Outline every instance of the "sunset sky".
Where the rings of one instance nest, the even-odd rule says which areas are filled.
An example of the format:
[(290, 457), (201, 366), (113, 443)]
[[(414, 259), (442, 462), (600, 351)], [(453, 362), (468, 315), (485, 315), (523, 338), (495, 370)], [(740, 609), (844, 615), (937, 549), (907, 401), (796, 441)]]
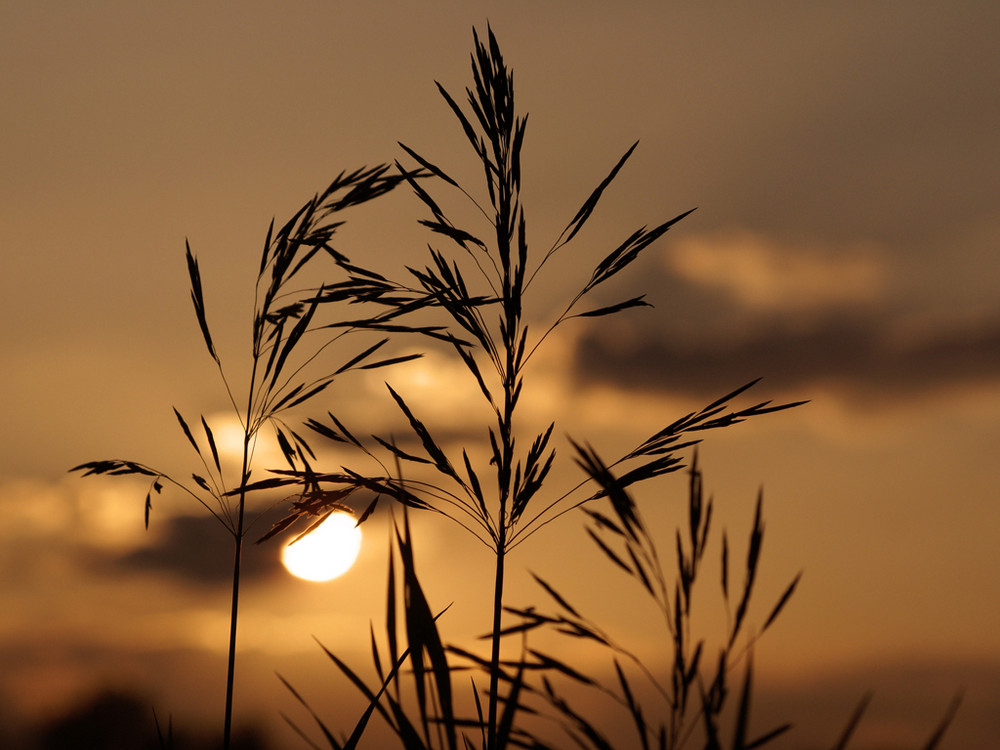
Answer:
[[(546, 344), (525, 384), (525, 441), (555, 418), (558, 452), (553, 491), (579, 481), (567, 434), (612, 458), (677, 418), (760, 376), (764, 379), (740, 402), (810, 400), (808, 405), (706, 435), (698, 456), (723, 529), (742, 546), (762, 486), (766, 527), (755, 627), (796, 572), (804, 572), (795, 596), (756, 648), (759, 731), (786, 720), (798, 725), (777, 750), (832, 744), (862, 693), (876, 694), (853, 747), (913, 747), (929, 734), (959, 688), (966, 696), (943, 749), (1000, 743), (1000, 217), (1000, 5), (984, 2), (653, 3), (617, 2), (132, 3), (95, 2), (0, 3), (0, 240), (3, 246), (0, 492), (0, 741), (108, 686), (136, 691), (181, 725), (221, 725), (228, 615), (226, 534), (200, 507), (169, 493), (156, 500), (148, 532), (142, 528), (146, 483), (67, 475), (68, 468), (95, 459), (126, 458), (189, 474), (193, 458), (170, 408), (206, 417), (220, 435), (233, 426), (224, 389), (205, 349), (188, 296), (185, 238), (201, 260), (209, 321), (233, 382), (245, 380), (255, 273), (268, 223), (282, 222), (341, 171), (405, 158), (399, 140), (479, 189), (479, 166), (434, 81), (464, 101), (473, 30), (494, 29), (514, 76), (519, 111), (530, 113), (522, 167), (529, 237), (541, 255), (629, 146), (640, 144), (578, 239), (539, 279), (528, 314), (541, 331), (594, 264), (633, 231), (697, 207), (600, 299), (608, 303), (643, 293), (653, 306), (566, 326)], [(387, 516), (370, 520), (359, 560), (345, 576), (325, 585), (296, 580), (279, 568), (277, 542), (249, 550), (235, 721), (266, 725), (276, 747), (304, 747), (277, 714), (307, 719), (273, 672), (286, 676), (345, 732), (359, 704), (312, 637), (368, 670), (368, 622), (383, 619)], [(631, 590), (586, 538), (583, 515), (570, 513), (519, 547), (511, 559), (509, 604), (551, 606), (527, 573), (533, 570), (654, 660), (656, 630), (638, 586)], [(386, 379), (441, 433), (476, 445), (477, 392), (448, 351), (431, 347), (422, 361), (346, 376), (301, 417), (332, 410), (365, 434), (401, 429)], [(442, 518), (416, 518), (418, 566), (435, 606), (456, 602), (441, 625), (448, 639), (469, 648), (488, 625), (492, 561), (483, 547)], [(396, 278), (428, 261), (422, 207), (405, 189), (348, 218), (338, 250)], [(682, 474), (635, 492), (669, 559), (686, 492)], [(715, 578), (705, 582), (705, 605), (721, 601)], [(258, 471), (277, 458), (262, 444)], [(330, 452), (331, 470), (352, 457)]]

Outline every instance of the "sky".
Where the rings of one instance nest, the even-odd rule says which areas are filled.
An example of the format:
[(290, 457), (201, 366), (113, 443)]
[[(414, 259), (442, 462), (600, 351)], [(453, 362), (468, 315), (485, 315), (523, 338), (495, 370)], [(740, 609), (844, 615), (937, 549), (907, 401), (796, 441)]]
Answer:
[[(995, 139), (1000, 123), (1000, 8), (987, 2), (491, 3), (446, 1), (434, 3), (0, 3), (2, 326), (3, 447), (0, 467), (0, 726), (13, 735), (108, 686), (134, 692), (191, 726), (220, 717), (228, 614), (226, 535), (205, 512), (176, 495), (157, 498), (148, 531), (143, 530), (144, 483), (68, 476), (69, 467), (98, 458), (131, 458), (185, 474), (192, 458), (170, 408), (206, 417), (220, 434), (232, 428), (225, 395), (192, 313), (183, 253), (186, 239), (200, 259), (212, 332), (234, 381), (246, 364), (254, 277), (268, 222), (286, 218), (341, 171), (403, 158), (400, 140), (464, 181), (479, 178), (464, 136), (433, 82), (458, 96), (468, 83), (472, 30), (490, 23), (515, 74), (516, 101), (530, 116), (524, 150), (524, 200), (530, 238), (543, 253), (632, 142), (640, 145), (557, 270), (540, 278), (528, 315), (542, 326), (598, 260), (633, 230), (698, 208), (649, 249), (603, 301), (643, 294), (653, 306), (566, 326), (540, 350), (524, 394), (525, 432), (556, 419), (559, 457), (554, 486), (578, 482), (567, 434), (609, 456), (754, 378), (763, 378), (741, 402), (809, 400), (809, 404), (707, 435), (698, 455), (722, 525), (733, 540), (748, 536), (755, 496), (763, 487), (766, 534), (756, 625), (799, 570), (803, 578), (787, 608), (755, 648), (760, 728), (789, 719), (797, 726), (778, 749), (832, 744), (861, 694), (876, 691), (855, 747), (912, 747), (928, 735), (956, 691), (965, 689), (963, 705), (941, 748), (994, 745), (1000, 735), (1000, 510), (996, 456), (1000, 441), (1000, 156)], [(280, 570), (277, 543), (249, 551), (235, 720), (265, 726), (277, 746), (297, 746), (277, 712), (307, 719), (273, 673), (285, 675), (332, 717), (353, 698), (313, 638), (367, 667), (368, 621), (382, 618), (388, 519), (377, 515), (353, 570), (326, 585), (298, 581)], [(510, 602), (548, 604), (527, 572), (536, 572), (652, 655), (656, 636), (639, 590), (629, 591), (587, 540), (582, 515), (569, 513), (518, 548), (511, 562)], [(399, 420), (382, 383), (387, 380), (455, 445), (482, 437), (470, 425), (477, 398), (446, 351), (431, 349), (417, 362), (341, 380), (315, 409), (343, 414), (364, 433), (392, 430)], [(466, 646), (485, 629), (490, 580), (489, 553), (443, 518), (415, 518), (420, 569), (433, 602), (454, 603), (450, 639)], [(340, 246), (349, 257), (395, 276), (427, 258), (419, 201), (401, 190), (347, 221)], [(682, 474), (635, 494), (668, 554), (686, 491)], [(261, 472), (276, 454), (264, 444), (257, 455)]]

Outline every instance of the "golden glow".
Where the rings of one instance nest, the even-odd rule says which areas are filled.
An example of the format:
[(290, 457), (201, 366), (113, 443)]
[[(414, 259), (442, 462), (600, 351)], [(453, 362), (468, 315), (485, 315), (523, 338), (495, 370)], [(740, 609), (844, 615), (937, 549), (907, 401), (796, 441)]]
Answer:
[(282, 551), (282, 561), (288, 571), (297, 577), (307, 580), (321, 582), (331, 580), (341, 575), (349, 569), (359, 554), (361, 543), (361, 532), (354, 517), (346, 513), (334, 512), (321, 525), (305, 537), (284, 547)]

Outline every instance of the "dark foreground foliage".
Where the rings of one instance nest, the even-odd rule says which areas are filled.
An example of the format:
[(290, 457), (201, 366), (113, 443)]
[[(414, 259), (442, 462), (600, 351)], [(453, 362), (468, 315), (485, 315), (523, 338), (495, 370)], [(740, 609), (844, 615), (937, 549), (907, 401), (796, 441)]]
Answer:
[[(607, 304), (595, 300), (596, 294), (692, 211), (631, 231), (578, 278), (576, 291), (557, 304), (545, 296), (542, 307), (560, 312), (537, 322), (527, 312), (543, 293), (537, 284), (594, 216), (603, 195), (638, 148), (634, 143), (597, 184), (554, 241), (539, 253), (529, 241), (520, 184), (527, 117), (515, 109), (513, 76), (490, 29), (485, 40), (475, 34), (470, 85), (463, 105), (438, 84), (438, 90), (456, 119), (484, 178), (480, 189), (460, 184), (435, 162), (400, 143), (408, 161), (343, 174), (276, 232), (269, 228), (261, 260), (252, 328), (252, 364), (243, 407), (221, 375), (244, 430), (243, 458), (237, 481), (226, 481), (211, 428), (203, 417), (194, 428), (175, 410), (178, 423), (202, 464), (188, 483), (132, 460), (93, 461), (75, 468), (85, 474), (135, 474), (148, 477), (147, 522), (153, 496), (169, 482), (195, 498), (229, 530), (234, 542), (232, 618), (224, 745), (230, 747), (241, 545), (250, 528), (244, 517), (248, 494), (282, 489), (293, 493), (286, 516), (258, 540), (263, 542), (297, 525), (301, 536), (356, 498), (368, 504), (357, 523), (365, 522), (381, 498), (399, 507), (388, 571), (384, 642), (369, 633), (375, 678), (368, 681), (327, 647), (322, 651), (369, 705), (347, 734), (331, 730), (290, 681), (282, 680), (311, 716), (329, 748), (359, 747), (373, 717), (385, 722), (404, 748), (544, 748), (571, 745), (583, 748), (751, 748), (763, 746), (790, 730), (786, 724), (756, 734), (750, 728), (754, 643), (780, 615), (800, 581), (796, 575), (769, 609), (759, 632), (747, 625), (763, 542), (762, 497), (758, 497), (740, 584), (732, 580), (728, 537), (720, 538), (721, 591), (727, 624), (722, 642), (711, 644), (692, 625), (692, 599), (709, 541), (713, 506), (695, 459), (689, 467), (687, 513), (675, 530), (672, 556), (664, 559), (632, 496), (652, 480), (681, 470), (706, 432), (797, 406), (804, 402), (738, 404), (757, 380), (740, 385), (702, 408), (673, 420), (608, 463), (585, 441), (569, 441), (583, 480), (554, 490), (555, 422), (538, 432), (524, 432), (523, 403), (531, 361), (553, 332), (579, 318), (598, 319), (650, 306), (642, 295)], [(511, 551), (550, 523), (577, 508), (585, 513), (597, 563), (611, 565), (634, 580), (663, 616), (663, 669), (654, 669), (537, 575), (540, 592), (556, 603), (554, 612), (506, 604), (504, 588)], [(391, 336), (415, 336), (456, 356), (487, 408), (481, 450), (451, 447), (398, 390), (387, 384), (387, 400), (408, 431), (404, 440), (351, 429), (328, 408), (293, 428), (286, 413), (312, 405), (340, 375), (352, 370), (388, 367), (420, 355), (379, 355)], [(408, 513), (422, 511), (443, 515), (480, 541), (491, 556), (493, 595), (485, 655), (447, 643), (439, 631), (447, 609), (428, 602), (418, 579)], [(343, 210), (374, 199), (405, 183), (419, 199), (432, 240), (426, 264), (407, 266), (402, 282), (355, 264), (331, 244)], [(545, 629), (606, 653), (617, 680), (610, 686), (574, 667), (566, 658), (532, 648), (530, 639)], [(568, 697), (567, 687), (592, 689), (625, 712), (632, 734), (611, 737)], [(273, 427), (287, 466), (252, 479), (251, 462), (256, 437), (265, 424)], [(351, 332), (378, 339), (352, 351), (340, 366), (307, 376), (321, 353)], [(187, 249), (192, 298), (205, 346), (223, 373), (207, 320), (198, 262)], [(330, 260), (338, 280), (293, 291), (288, 282), (317, 256)], [(330, 469), (321, 466), (310, 443), (314, 438), (356, 449), (357, 463)], [(455, 198), (482, 220), (461, 226), (443, 206)], [(845, 747), (865, 707), (862, 701), (835, 747)], [(537, 729), (546, 720), (565, 732), (556, 746)], [(934, 748), (953, 713), (952, 707), (925, 747)], [(578, 253), (561, 273), (571, 275), (581, 267)], [(319, 748), (291, 719), (304, 741)], [(518, 646), (503, 647), (504, 638), (516, 638)]]
[[(287, 485), (299, 485), (303, 498), (277, 528), (285, 528), (301, 518), (312, 520), (326, 505), (362, 490), (393, 499), (407, 508), (436, 512), (457, 523), (490, 549), (494, 562), (494, 594), (487, 690), (485, 696), (485, 748), (503, 747), (509, 734), (500, 708), (515, 705), (516, 682), (505, 697), (499, 690), (506, 677), (501, 664), (505, 570), (510, 551), (556, 517), (607, 492), (588, 490), (586, 481), (553, 493), (547, 480), (556, 458), (552, 422), (541, 433), (524, 435), (517, 425), (530, 360), (555, 330), (577, 318), (599, 318), (648, 305), (641, 296), (608, 305), (586, 306), (596, 290), (629, 268), (645, 250), (691, 211), (686, 211), (651, 228), (639, 227), (617, 246), (606, 250), (590, 272), (581, 274), (577, 291), (559, 308), (563, 311), (534, 333), (525, 317), (539, 274), (547, 271), (555, 256), (580, 235), (605, 192), (637, 148), (634, 143), (592, 191), (548, 249), (539, 254), (528, 241), (526, 209), (521, 199), (521, 155), (528, 121), (515, 110), (513, 75), (505, 64), (496, 38), (490, 30), (486, 42), (476, 36), (472, 61), (473, 85), (466, 90), (466, 110), (439, 84), (439, 91), (458, 121), (485, 179), (482, 191), (457, 183), (444, 169), (408, 146), (401, 147), (417, 166), (412, 169), (396, 164), (429, 215), (420, 221), (447, 249), (429, 246), (430, 260), (423, 268), (409, 267), (409, 279), (368, 299), (396, 310), (396, 319), (408, 319), (420, 302), (430, 299), (444, 323), (433, 328), (434, 336), (449, 343), (493, 416), (480, 430), (488, 438), (486, 465), (477, 465), (467, 449), (455, 456), (402, 395), (389, 386), (389, 395), (409, 428), (416, 451), (403, 450), (391, 436), (373, 436), (371, 443), (361, 440), (336, 417), (307, 423), (315, 433), (344, 445), (354, 445), (382, 469), (378, 474), (343, 467), (334, 473), (307, 468), (284, 472)], [(622, 488), (677, 471), (684, 466), (683, 451), (698, 443), (703, 433), (798, 405), (763, 402), (737, 409), (733, 404), (754, 382), (750, 382), (693, 413), (672, 421), (640, 444), (623, 452), (612, 465), (627, 468), (618, 481)], [(483, 219), (481, 226), (458, 226), (444, 209), (438, 190), (468, 202)], [(386, 467), (398, 462), (413, 468), (414, 477), (392, 472)], [(256, 488), (274, 487), (283, 480), (270, 479)], [(579, 268), (579, 256), (571, 260), (570, 271)], [(366, 327), (369, 321), (352, 320), (351, 325)], [(355, 282), (371, 275), (357, 270)]]
[(313, 452), (297, 431), (285, 421), (285, 414), (325, 392), (337, 377), (351, 370), (379, 368), (411, 358), (376, 358), (386, 339), (355, 351), (336, 369), (321, 369), (317, 376), (311, 366), (327, 348), (355, 329), (322, 319), (319, 296), (349, 304), (357, 299), (351, 282), (342, 282), (332, 287), (296, 289), (293, 285), (302, 269), (322, 257), (342, 269), (353, 268), (346, 256), (333, 247), (334, 236), (343, 223), (341, 212), (383, 196), (414, 175), (394, 173), (388, 164), (339, 174), (321, 194), (316, 195), (276, 231), (272, 220), (264, 240), (255, 289), (251, 334), (251, 364), (243, 394), (239, 393), (228, 378), (214, 342), (208, 320), (199, 264), (188, 244), (186, 252), (192, 300), (204, 344), (214, 362), (242, 431), (242, 456), (236, 479), (227, 475), (214, 434), (204, 415), (192, 426), (175, 407), (174, 414), (184, 436), (196, 454), (199, 466), (187, 479), (178, 479), (145, 463), (120, 459), (91, 461), (70, 469), (87, 475), (137, 475), (150, 479), (145, 501), (145, 522), (148, 527), (154, 497), (169, 484), (197, 502), (227, 530), (234, 545), (228, 671), (223, 745), (228, 748), (231, 742), (242, 545), (253, 523), (245, 517), (252, 472), (253, 455), (261, 430), (271, 428), (289, 466), (306, 465)]

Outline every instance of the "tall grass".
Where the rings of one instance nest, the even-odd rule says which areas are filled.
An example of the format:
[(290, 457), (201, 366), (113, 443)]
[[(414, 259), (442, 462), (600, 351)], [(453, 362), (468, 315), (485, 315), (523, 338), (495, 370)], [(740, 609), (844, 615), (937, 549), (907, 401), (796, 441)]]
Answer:
[[(557, 456), (553, 443), (554, 421), (543, 432), (525, 435), (519, 426), (521, 398), (528, 386), (527, 367), (555, 330), (578, 318), (600, 318), (649, 305), (641, 295), (608, 305), (587, 304), (596, 291), (625, 270), (691, 210), (652, 226), (635, 229), (616, 247), (608, 248), (589, 274), (581, 274), (577, 291), (562, 303), (559, 313), (536, 330), (530, 329), (524, 313), (534, 295), (546, 295), (538, 281), (588, 223), (604, 194), (638, 147), (633, 143), (585, 199), (559, 236), (541, 254), (528, 243), (526, 209), (521, 199), (523, 147), (528, 116), (516, 112), (512, 72), (506, 66), (496, 38), (491, 29), (485, 42), (475, 34), (471, 85), (466, 91), (466, 110), (439, 84), (439, 92), (456, 118), (485, 178), (481, 190), (461, 185), (442, 168), (407, 145), (399, 144), (417, 168), (397, 167), (429, 215), (421, 221), (447, 248), (430, 247), (430, 261), (421, 268), (409, 267), (409, 279), (378, 295), (379, 303), (394, 305), (397, 316), (411, 315), (413, 301), (431, 298), (445, 321), (434, 335), (448, 342), (492, 415), (481, 431), (488, 438), (486, 465), (476, 465), (467, 449), (454, 456), (401, 394), (389, 386), (389, 396), (409, 426), (417, 451), (404, 450), (388, 435), (363, 442), (331, 413), (329, 420), (309, 422), (313, 431), (329, 439), (358, 448), (382, 466), (382, 474), (358, 470), (284, 472), (288, 484), (330, 487), (330, 498), (364, 488), (413, 508), (440, 513), (477, 538), (490, 552), (493, 560), (493, 596), (485, 714), (485, 749), (496, 750), (505, 744), (500, 718), (500, 705), (512, 699), (500, 695), (505, 580), (510, 552), (552, 520), (602, 494), (585, 491), (586, 480), (554, 492), (547, 481)], [(684, 466), (683, 451), (698, 443), (702, 433), (797, 405), (763, 402), (741, 408), (730, 406), (755, 380), (670, 423), (633, 448), (625, 450), (611, 466), (627, 467), (619, 481), (622, 488), (679, 470)], [(479, 226), (460, 226), (450, 219), (436, 191), (446, 191), (468, 203), (483, 220)], [(406, 480), (386, 468), (396, 462), (431, 471)], [(322, 508), (299, 506), (281, 524), (281, 528)], [(424, 181), (412, 176), (417, 169), (429, 176)], [(568, 262), (571, 272), (580, 263), (576, 257)]]
[[(528, 241), (526, 208), (522, 200), (522, 153), (528, 117), (515, 109), (514, 80), (491, 29), (484, 41), (474, 32), (471, 81), (463, 105), (438, 83), (484, 178), (480, 188), (461, 184), (429, 158), (400, 143), (406, 161), (343, 175), (264, 241), (251, 329), (252, 363), (242, 397), (234, 395), (210, 335), (197, 260), (187, 251), (192, 297), (203, 338), (244, 428), (242, 466), (237, 481), (226, 481), (212, 430), (202, 416), (199, 437), (175, 408), (178, 423), (202, 464), (190, 481), (179, 481), (146, 464), (118, 459), (88, 462), (73, 469), (88, 474), (149, 476), (146, 510), (147, 525), (153, 496), (168, 483), (187, 493), (219, 520), (233, 538), (234, 556), (224, 746), (230, 743), (242, 544), (251, 526), (245, 520), (248, 493), (282, 488), (295, 491), (286, 515), (257, 541), (267, 540), (299, 524), (306, 535), (355, 493), (371, 500), (357, 522), (364, 522), (383, 496), (401, 506), (387, 573), (385, 645), (370, 633), (376, 680), (370, 684), (331, 650), (324, 653), (366, 699), (367, 707), (348, 735), (337, 736), (289, 682), (284, 683), (310, 712), (329, 747), (357, 748), (373, 716), (381, 716), (406, 749), (549, 747), (521, 720), (539, 711), (561, 723), (572, 743), (583, 748), (614, 748), (620, 739), (610, 739), (559, 691), (557, 679), (568, 679), (598, 689), (628, 711), (640, 747), (677, 749), (698, 739), (706, 749), (721, 748), (733, 668), (743, 666), (729, 746), (736, 748), (760, 747), (787, 731), (786, 725), (754, 738), (749, 731), (753, 634), (746, 625), (763, 539), (761, 500), (757, 502), (742, 585), (731, 586), (728, 539), (723, 535), (721, 587), (730, 620), (711, 667), (707, 643), (692, 629), (691, 602), (709, 537), (713, 503), (703, 495), (701, 473), (695, 462), (689, 468), (687, 517), (675, 536), (675, 567), (666, 566), (632, 496), (651, 480), (681, 470), (705, 432), (796, 406), (804, 402), (737, 404), (757, 381), (747, 382), (696, 411), (679, 417), (606, 463), (584, 439), (569, 441), (584, 478), (554, 490), (555, 421), (539, 432), (524, 430), (523, 394), (531, 387), (529, 365), (554, 332), (580, 318), (600, 319), (650, 306), (642, 295), (604, 305), (595, 296), (691, 211), (630, 232), (577, 279), (576, 291), (555, 305), (539, 281), (547, 273), (571, 275), (579, 270), (579, 255), (564, 261), (567, 270), (554, 271), (570, 243), (578, 243), (605, 194), (638, 148), (632, 144), (585, 198), (559, 235), (540, 252)], [(332, 412), (305, 420), (307, 431), (287, 424), (284, 412), (314, 402), (343, 372), (398, 364), (419, 355), (375, 357), (395, 332), (447, 345), (487, 407), (482, 450), (451, 447), (391, 384), (387, 396), (409, 431), (407, 442), (351, 429)], [(557, 604), (555, 613), (508, 606), (504, 591), (513, 551), (546, 526), (578, 508), (589, 518), (595, 564), (610, 564), (632, 577), (661, 612), (665, 633), (666, 679), (536, 575), (541, 590)], [(409, 512), (438, 513), (481, 542), (491, 561), (492, 607), (484, 616), (489, 652), (484, 656), (446, 643), (438, 628), (442, 611), (431, 606), (417, 575)], [(331, 245), (342, 210), (375, 198), (405, 183), (427, 213), (420, 223), (433, 234), (426, 264), (408, 266), (402, 282), (354, 264)], [(618, 686), (605, 686), (556, 656), (528, 647), (531, 632), (549, 628), (610, 651)], [(326, 348), (351, 332), (375, 333), (383, 337), (317, 378), (305, 376)], [(263, 426), (272, 425), (287, 465), (251, 482), (254, 445)], [(288, 289), (290, 280), (318, 255), (332, 259), (341, 281), (299, 290)], [(320, 466), (309, 443), (317, 436), (358, 450), (358, 463), (333, 470)], [(457, 698), (452, 676), (469, 667), (483, 671), (485, 689), (471, 679), (470, 713)], [(631, 664), (653, 687), (660, 705), (645, 708), (626, 665)], [(471, 208), (479, 223), (459, 225), (444, 208), (446, 196)], [(797, 575), (770, 609), (762, 633), (783, 610), (800, 580)], [(536, 323), (525, 313), (539, 297), (557, 314)], [(518, 657), (504, 656), (504, 637), (520, 638)], [(837, 746), (847, 745), (862, 704)], [(926, 747), (935, 747), (950, 714)]]
[[(692, 613), (693, 590), (706, 588), (699, 575), (712, 530), (713, 498), (705, 496), (703, 476), (696, 455), (689, 469), (687, 513), (673, 530), (673, 561), (668, 565), (658, 551), (657, 537), (671, 539), (648, 526), (632, 496), (591, 448), (577, 446), (577, 462), (605, 493), (607, 512), (585, 507), (590, 522), (586, 531), (613, 568), (629, 576), (660, 612), (661, 622), (646, 622), (648, 631), (665, 630), (655, 641), (664, 644), (653, 667), (648, 653), (640, 654), (614, 639), (599, 623), (583, 614), (543, 579), (537, 580), (557, 605), (554, 614), (543, 614), (534, 607), (511, 611), (523, 619), (516, 631), (550, 628), (576, 641), (589, 642), (610, 655), (617, 683), (611, 685), (573, 669), (548, 655), (532, 652), (543, 675), (541, 693), (575, 745), (586, 750), (611, 750), (623, 747), (674, 749), (693, 745), (709, 750), (747, 750), (767, 745), (793, 729), (789, 722), (760, 733), (751, 733), (754, 645), (776, 620), (795, 592), (802, 574), (796, 574), (770, 608), (759, 629), (749, 631), (747, 623), (764, 548), (763, 492), (758, 493), (742, 573), (742, 583), (735, 587), (727, 531), (721, 534), (719, 587), (726, 619), (721, 638), (714, 645), (693, 626)], [(560, 694), (550, 676), (554, 673), (603, 696), (627, 715), (633, 731), (627, 735), (619, 722), (612, 737)], [(857, 727), (871, 696), (864, 696), (832, 748), (844, 750)], [(937, 747), (958, 706), (959, 694), (922, 747), (929, 750)], [(732, 671), (743, 670), (735, 687)], [(649, 689), (641, 691), (637, 678)]]
[[(351, 268), (348, 258), (332, 246), (335, 233), (343, 223), (341, 212), (380, 197), (414, 176), (394, 173), (387, 164), (341, 174), (322, 192), (309, 201), (276, 231), (272, 220), (263, 245), (253, 299), (253, 315), (250, 329), (251, 359), (242, 390), (234, 386), (217, 351), (209, 326), (199, 264), (188, 244), (186, 254), (192, 300), (201, 334), (242, 430), (241, 460), (237, 477), (227, 476), (213, 431), (203, 415), (193, 427), (175, 407), (174, 412), (181, 431), (197, 456), (199, 466), (188, 479), (178, 479), (146, 463), (120, 459), (90, 461), (70, 469), (88, 475), (140, 475), (151, 480), (145, 503), (145, 522), (148, 529), (153, 497), (169, 484), (202, 506), (228, 533), (234, 546), (223, 744), (228, 749), (231, 737), (242, 548), (252, 524), (245, 515), (257, 441), (264, 427), (271, 427), (289, 467), (308, 466), (313, 454), (299, 432), (285, 420), (285, 414), (327, 391), (337, 377), (351, 370), (381, 367), (410, 357), (382, 359), (375, 358), (386, 338), (354, 354), (336, 369), (321, 369), (317, 376), (315, 364), (329, 346), (353, 329), (322, 320), (317, 295), (348, 302), (354, 299), (350, 282), (340, 281), (328, 287), (295, 289), (292, 284), (302, 269), (323, 257), (341, 269)], [(329, 336), (331, 325), (337, 333)]]
[[(454, 180), (442, 167), (403, 143), (400, 148), (428, 179), (405, 178), (428, 214), (419, 222), (435, 236), (426, 265), (408, 268), (409, 280), (384, 286), (371, 298), (394, 309), (394, 316), (406, 320), (420, 300), (432, 300), (445, 322), (433, 329), (435, 337), (447, 342), (492, 415), (484, 426), (486, 463), (476, 464), (474, 450), (450, 448), (396, 389), (387, 385), (389, 396), (409, 426), (414, 449), (404, 450), (390, 435), (361, 440), (334, 416), (308, 422), (315, 434), (362, 451), (381, 468), (380, 474), (346, 466), (337, 471), (282, 472), (285, 482), (330, 488), (331, 496), (366, 489), (410, 509), (441, 514), (481, 542), (493, 559), (493, 601), (488, 626), (488, 657), (443, 644), (437, 617), (419, 588), (408, 521), (395, 537), (403, 572), (405, 650), (397, 641), (395, 564), (389, 559), (386, 634), (389, 658), (385, 665), (373, 631), (370, 644), (378, 681), (370, 685), (329, 649), (326, 654), (370, 702), (351, 734), (341, 740), (312, 712), (331, 748), (355, 748), (374, 712), (382, 716), (407, 749), (474, 747), (496, 750), (510, 746), (542, 748), (546, 744), (521, 726), (519, 717), (542, 696), (580, 747), (613, 747), (584, 717), (555, 692), (550, 677), (557, 674), (596, 684), (559, 659), (521, 646), (519, 658), (502, 658), (502, 638), (547, 626), (606, 647), (642, 666), (637, 657), (614, 645), (541, 578), (538, 584), (560, 604), (560, 614), (544, 617), (533, 608), (513, 609), (505, 605), (504, 587), (511, 551), (555, 519), (581, 506), (595, 525), (590, 532), (603, 558), (635, 578), (660, 609), (669, 634), (667, 653), (671, 664), (667, 685), (647, 673), (667, 706), (658, 724), (647, 720), (618, 662), (620, 690), (615, 697), (630, 713), (642, 747), (680, 748), (700, 726), (707, 748), (721, 747), (722, 715), (727, 703), (730, 670), (742, 661), (745, 671), (737, 703), (732, 748), (759, 747), (789, 729), (784, 725), (763, 736), (750, 738), (748, 725), (752, 672), (749, 651), (759, 632), (742, 641), (764, 534), (758, 498), (742, 586), (730, 590), (727, 539), (722, 537), (722, 589), (727, 605), (734, 598), (726, 640), (716, 655), (715, 669), (706, 669), (707, 647), (691, 630), (691, 598), (706, 545), (712, 504), (703, 498), (701, 471), (691, 466), (686, 542), (677, 531), (676, 581), (672, 584), (630, 493), (651, 479), (680, 470), (702, 433), (803, 403), (733, 405), (756, 381), (746, 383), (695, 412), (679, 417), (606, 465), (586, 443), (571, 443), (587, 479), (567, 488), (551, 489), (554, 421), (541, 432), (524, 434), (519, 406), (529, 385), (528, 365), (554, 331), (577, 318), (600, 318), (647, 306), (643, 295), (600, 306), (587, 305), (594, 292), (624, 271), (690, 210), (650, 227), (637, 228), (604, 254), (552, 319), (529, 326), (524, 311), (541, 291), (538, 282), (596, 212), (601, 198), (638, 147), (634, 143), (589, 194), (561, 233), (541, 254), (528, 241), (526, 208), (522, 200), (522, 152), (528, 118), (515, 109), (513, 78), (491, 29), (484, 42), (476, 33), (464, 108), (440, 83), (437, 87), (473, 152), (485, 181), (479, 190)], [(484, 669), (489, 685), (481, 693), (472, 682), (474, 715), (461, 717), (451, 679), (458, 658)], [(469, 205), (482, 219), (478, 225), (460, 225), (449, 217), (443, 193)], [(415, 712), (409, 712), (400, 690), (403, 664), (409, 662)], [(771, 609), (761, 633), (772, 624), (796, 589), (797, 575)], [(322, 510), (322, 493), (319, 505), (296, 506), (280, 524), (282, 528)], [(611, 502), (613, 517), (592, 508), (604, 498)], [(577, 255), (568, 263), (571, 274), (580, 262)], [(415, 172), (397, 161), (402, 175)], [(504, 612), (518, 621), (504, 623)]]
[[(711, 497), (705, 498), (703, 477), (696, 456), (689, 469), (687, 516), (675, 529), (673, 565), (666, 565), (658, 552), (655, 533), (647, 526), (634, 500), (592, 449), (577, 446), (578, 464), (603, 488), (611, 513), (585, 508), (591, 522), (586, 531), (608, 561), (635, 581), (660, 612), (665, 633), (657, 640), (667, 645), (658, 656), (669, 666), (661, 670), (652, 667), (639, 655), (614, 640), (599, 624), (582, 614), (551, 586), (540, 580), (558, 606), (557, 614), (545, 615), (532, 608), (516, 611), (524, 620), (523, 628), (550, 627), (561, 633), (593, 643), (612, 654), (618, 687), (607, 686), (577, 671), (561, 670), (575, 681), (605, 694), (626, 710), (635, 731), (635, 740), (641, 747), (680, 748), (699, 734), (705, 748), (721, 748), (725, 730), (723, 719), (730, 702), (729, 673), (742, 663), (744, 673), (737, 698), (730, 747), (758, 747), (788, 731), (787, 723), (753, 739), (749, 734), (753, 644), (774, 622), (794, 592), (801, 574), (795, 576), (771, 609), (759, 631), (743, 639), (763, 546), (762, 495), (758, 496), (748, 545), (742, 585), (731, 592), (728, 537), (723, 531), (721, 550), (721, 587), (727, 618), (724, 636), (711, 655), (711, 645), (692, 625), (693, 595), (708, 544), (714, 505)], [(583, 748), (610, 748), (622, 745), (623, 736), (607, 738), (596, 725), (558, 693), (551, 680), (543, 676), (543, 694), (561, 718), (568, 734)], [(651, 686), (657, 705), (644, 707), (630, 674), (636, 674)], [(554, 661), (545, 656), (542, 663)]]

